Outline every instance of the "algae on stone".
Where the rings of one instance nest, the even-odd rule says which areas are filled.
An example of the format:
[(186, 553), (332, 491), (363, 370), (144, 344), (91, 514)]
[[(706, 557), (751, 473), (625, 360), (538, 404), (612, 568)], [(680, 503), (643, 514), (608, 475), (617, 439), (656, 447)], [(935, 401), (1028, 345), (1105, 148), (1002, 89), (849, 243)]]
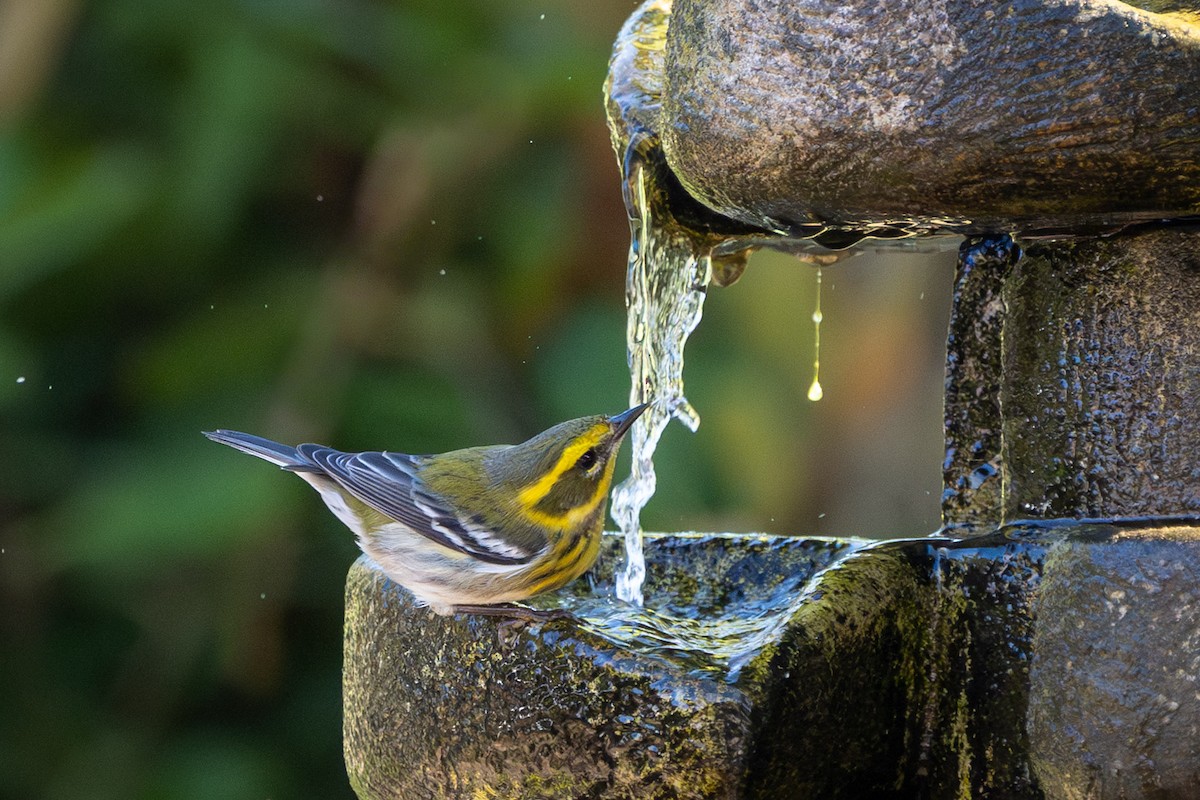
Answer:
[[(578, 611), (583, 619), (515, 626), (487, 618), (438, 618), (417, 607), (364, 559), (355, 564), (348, 581), (345, 680), (347, 765), (361, 798), (523, 797), (654, 798), (958, 797), (992, 791), (1016, 798), (1035, 797), (1028, 775), (1024, 718), (1030, 598), (1045, 544), (1037, 536), (1003, 532), (976, 540), (929, 539), (862, 544), (756, 536), (651, 536), (647, 598), (662, 598), (662, 606), (623, 616), (611, 609), (611, 568), (619, 559), (615, 537), (607, 538), (593, 596), (582, 581), (548, 602)], [(748, 615), (748, 626), (730, 626), (738, 635), (716, 636), (706, 625), (735, 609)], [(652, 614), (670, 614), (683, 630), (651, 630)], [(696, 653), (707, 634), (711, 653)]]

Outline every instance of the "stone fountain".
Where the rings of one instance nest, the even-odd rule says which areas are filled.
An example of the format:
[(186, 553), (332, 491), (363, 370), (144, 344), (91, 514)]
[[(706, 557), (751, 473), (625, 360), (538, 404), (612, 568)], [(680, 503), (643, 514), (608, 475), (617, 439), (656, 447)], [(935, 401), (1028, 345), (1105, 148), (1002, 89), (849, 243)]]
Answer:
[(817, 262), (858, 241), (962, 237), (947, 350), (943, 530), (925, 539), (875, 543), (742, 535), (648, 536), (646, 608), (631, 610), (611, 598), (619, 544), (609, 541), (592, 578), (546, 602), (571, 610), (575, 619), (520, 625), (475, 617), (434, 618), (362, 559), (349, 572), (345, 637), (345, 755), (351, 783), (362, 798), (1184, 798), (1200, 796), (1200, 154), (1200, 13), (1194, 4), (1159, 2), (1151, 9), (1094, 1), (862, 0), (647, 0), (618, 38), (607, 87), (610, 125), (624, 164), (636, 161), (653, 172), (657, 214), (716, 258), (714, 280), (733, 283), (750, 248), (777, 247)]

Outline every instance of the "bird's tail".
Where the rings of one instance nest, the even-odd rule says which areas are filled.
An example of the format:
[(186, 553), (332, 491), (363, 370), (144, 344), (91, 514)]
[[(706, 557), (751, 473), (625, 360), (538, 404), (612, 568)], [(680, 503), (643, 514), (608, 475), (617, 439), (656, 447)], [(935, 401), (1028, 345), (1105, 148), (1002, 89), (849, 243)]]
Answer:
[(309, 461), (299, 454), (296, 448), (246, 433), (228, 430), (202, 432), (209, 439), (226, 445), (276, 464), (285, 469), (296, 471), (304, 471), (313, 467)]

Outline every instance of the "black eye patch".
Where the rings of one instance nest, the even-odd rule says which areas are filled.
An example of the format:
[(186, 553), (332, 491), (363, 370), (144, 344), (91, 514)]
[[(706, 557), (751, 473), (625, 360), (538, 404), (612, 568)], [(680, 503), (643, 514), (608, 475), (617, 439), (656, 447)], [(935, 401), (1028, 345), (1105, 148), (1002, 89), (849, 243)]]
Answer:
[(576, 468), (585, 471), (590, 470), (597, 462), (598, 456), (594, 448), (589, 448), (579, 457), (575, 465)]

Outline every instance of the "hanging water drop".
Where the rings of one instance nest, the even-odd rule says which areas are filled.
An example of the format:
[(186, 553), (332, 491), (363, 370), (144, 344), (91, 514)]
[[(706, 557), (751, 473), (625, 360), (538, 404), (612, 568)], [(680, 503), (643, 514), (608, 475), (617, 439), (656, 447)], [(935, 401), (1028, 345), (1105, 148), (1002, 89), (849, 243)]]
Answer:
[(820, 353), (820, 326), (823, 319), (823, 314), (821, 308), (821, 298), (822, 270), (818, 268), (816, 274), (816, 306), (811, 317), (814, 325), (814, 348), (813, 379), (807, 394), (808, 399), (813, 402), (821, 400), (823, 396), (823, 390), (819, 381)]

